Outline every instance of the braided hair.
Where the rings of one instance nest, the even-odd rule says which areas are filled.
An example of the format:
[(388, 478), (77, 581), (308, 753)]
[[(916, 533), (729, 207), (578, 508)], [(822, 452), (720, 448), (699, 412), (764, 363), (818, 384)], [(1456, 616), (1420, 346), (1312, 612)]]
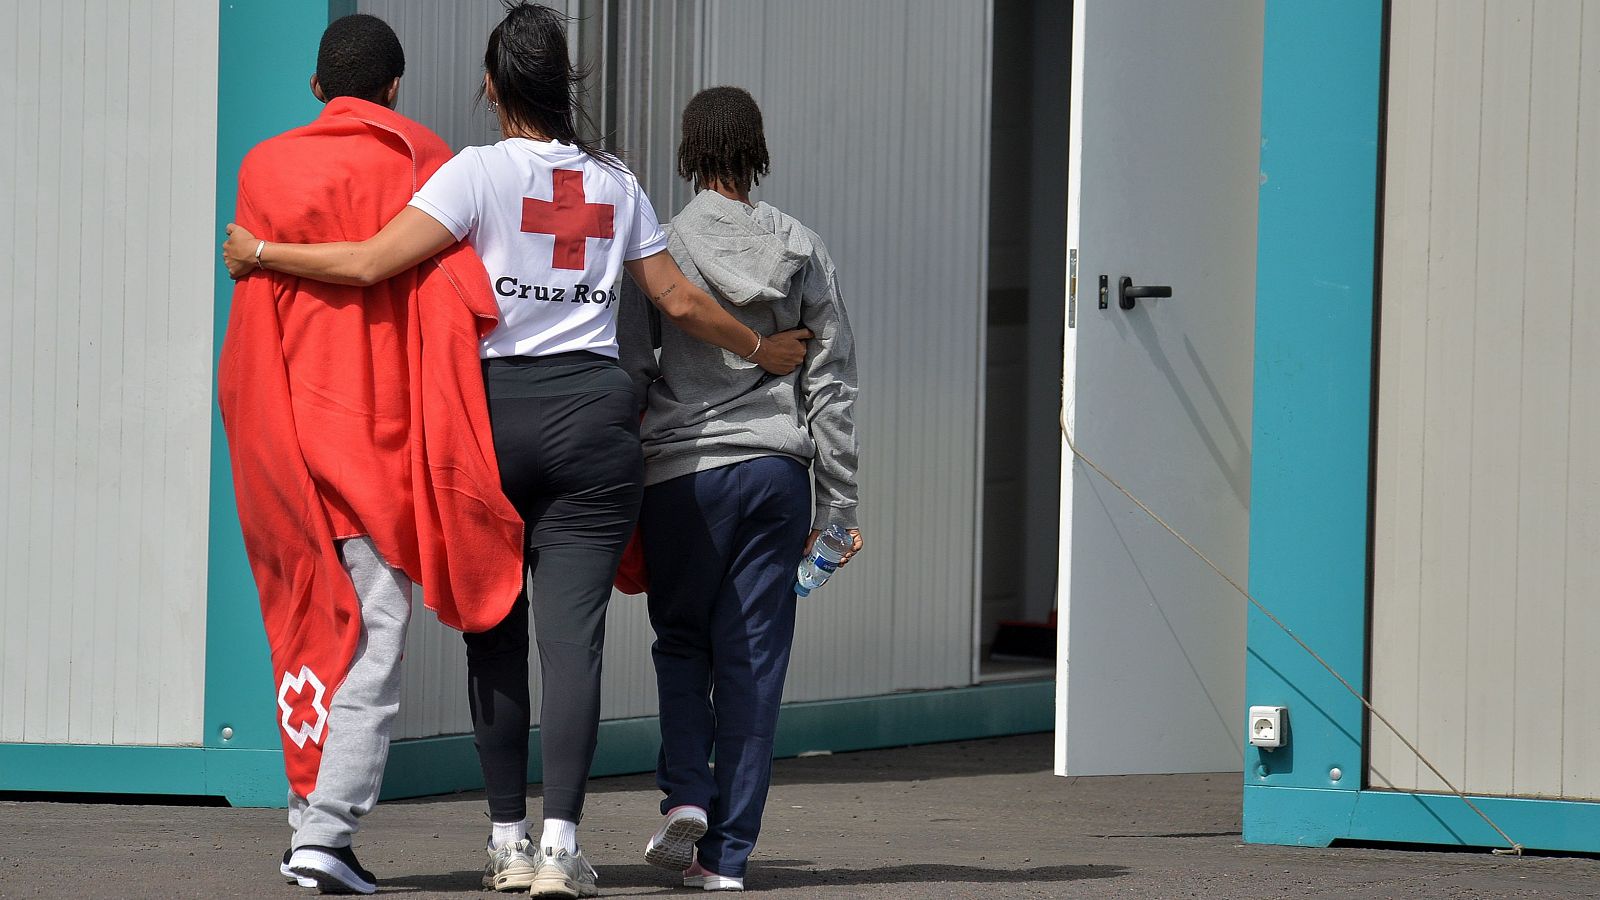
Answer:
[(705, 89), (697, 93), (684, 108), (681, 124), (681, 141), (678, 151), (678, 174), (700, 190), (719, 183), (745, 194), (770, 170), (770, 158), (765, 141), (761, 112), (753, 97), (744, 89), (731, 86), (720, 86)]
[(600, 163), (616, 167), (622, 164), (616, 155), (579, 136), (577, 121), (591, 124), (576, 99), (585, 72), (571, 64), (564, 26), (564, 16), (545, 6), (523, 0), (504, 0), (507, 12), (503, 20), (491, 31), (483, 63), (505, 118), (514, 126), (534, 130), (553, 140), (576, 146)]

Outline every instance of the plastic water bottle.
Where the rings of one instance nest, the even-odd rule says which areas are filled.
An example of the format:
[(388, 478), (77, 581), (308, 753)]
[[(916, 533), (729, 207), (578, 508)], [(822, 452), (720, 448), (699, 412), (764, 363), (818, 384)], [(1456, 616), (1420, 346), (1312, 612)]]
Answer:
[(811, 550), (799, 564), (795, 592), (800, 597), (804, 597), (814, 590), (822, 586), (836, 570), (844, 556), (853, 547), (853, 540), (846, 529), (837, 524), (832, 524), (817, 537)]

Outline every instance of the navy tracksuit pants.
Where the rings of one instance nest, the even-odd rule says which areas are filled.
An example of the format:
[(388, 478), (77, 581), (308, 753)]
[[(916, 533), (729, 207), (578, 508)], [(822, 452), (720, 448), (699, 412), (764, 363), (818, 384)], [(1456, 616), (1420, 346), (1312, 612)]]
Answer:
[(700, 864), (718, 874), (743, 878), (758, 834), (771, 777), (773, 741), (794, 632), (796, 604), (793, 583), (810, 525), (811, 497), (808, 469), (794, 459), (774, 455), (676, 478), (647, 488), (640, 520), (650, 584), (649, 610), (656, 637), (652, 652), (658, 678), (662, 746), (658, 768), (663, 813), (680, 805), (706, 808), (710, 827), (698, 844)]

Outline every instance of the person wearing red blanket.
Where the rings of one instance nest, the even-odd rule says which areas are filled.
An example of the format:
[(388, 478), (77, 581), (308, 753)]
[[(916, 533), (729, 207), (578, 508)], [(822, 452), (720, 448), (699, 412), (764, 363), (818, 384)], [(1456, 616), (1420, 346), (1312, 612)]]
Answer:
[[(496, 325), (498, 313), (482, 263), (469, 247), (451, 241), (382, 284), (361, 287), (332, 285), (262, 270), (238, 280), (219, 363), (218, 387), (245, 547), (255, 576), (277, 684), (277, 713), (290, 785), (291, 848), (279, 866), (285, 876), (329, 890), (372, 893), (377, 881), (357, 861), (350, 845), (360, 819), (376, 803), (400, 692), (398, 669), (416, 581), (442, 623), (467, 631), (486, 631), (504, 619), (521, 589), (523, 523), (501, 490), (477, 354), (478, 340)], [(237, 219), (253, 233), (274, 241), (323, 241), (368, 238), (393, 217), (451, 153), (439, 136), (392, 111), (404, 66), (403, 48), (387, 23), (359, 14), (331, 22), (321, 41), (312, 92), (327, 105), (315, 121), (261, 143), (246, 156), (239, 175)]]
[[(704, 292), (688, 282), (673, 261), (649, 199), (620, 159), (577, 136), (575, 84), (562, 17), (544, 6), (514, 2), (488, 39), (483, 90), (506, 138), (493, 146), (467, 148), (443, 166), (376, 236), (350, 235), (338, 241), (267, 235), (232, 225), (224, 256), (235, 274), (256, 271), (349, 285), (374, 285), (464, 240), (480, 253), (492, 282), (501, 322), (481, 343), (482, 368), (502, 486), (526, 525), (526, 563), (532, 587), (495, 629), (466, 636), (469, 699), (492, 821), (483, 886), (565, 898), (598, 894), (597, 875), (577, 844), (577, 832), (597, 736), (604, 620), (618, 561), (637, 518), (643, 487), (643, 461), (632, 381), (617, 363), (616, 318), (618, 282), (625, 271), (678, 329), (777, 374), (788, 374), (805, 358), (805, 329), (763, 335), (743, 325)], [(530, 707), (528, 672), (530, 610), (537, 631), (543, 693), (540, 722), (545, 824), (535, 841), (525, 807)]]

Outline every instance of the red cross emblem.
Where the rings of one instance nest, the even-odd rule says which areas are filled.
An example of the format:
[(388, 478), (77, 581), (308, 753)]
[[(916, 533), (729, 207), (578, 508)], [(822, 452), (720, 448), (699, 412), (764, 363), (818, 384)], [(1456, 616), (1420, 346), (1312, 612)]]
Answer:
[(521, 232), (551, 234), (555, 238), (552, 267), (559, 269), (584, 270), (587, 240), (591, 238), (610, 239), (614, 237), (614, 204), (587, 203), (582, 182), (582, 171), (575, 169), (555, 169), (553, 173), (553, 201), (524, 197)]
[[(308, 666), (303, 665), (298, 675), (285, 672), (280, 683), (278, 695), (278, 705), (282, 713), (280, 721), (287, 735), (300, 749), (309, 738), (314, 744), (320, 744), (327, 721), (328, 710), (324, 704), (325, 686)], [(310, 703), (310, 711), (305, 710), (303, 704), (308, 699)], [(290, 701), (291, 693), (295, 699)]]

